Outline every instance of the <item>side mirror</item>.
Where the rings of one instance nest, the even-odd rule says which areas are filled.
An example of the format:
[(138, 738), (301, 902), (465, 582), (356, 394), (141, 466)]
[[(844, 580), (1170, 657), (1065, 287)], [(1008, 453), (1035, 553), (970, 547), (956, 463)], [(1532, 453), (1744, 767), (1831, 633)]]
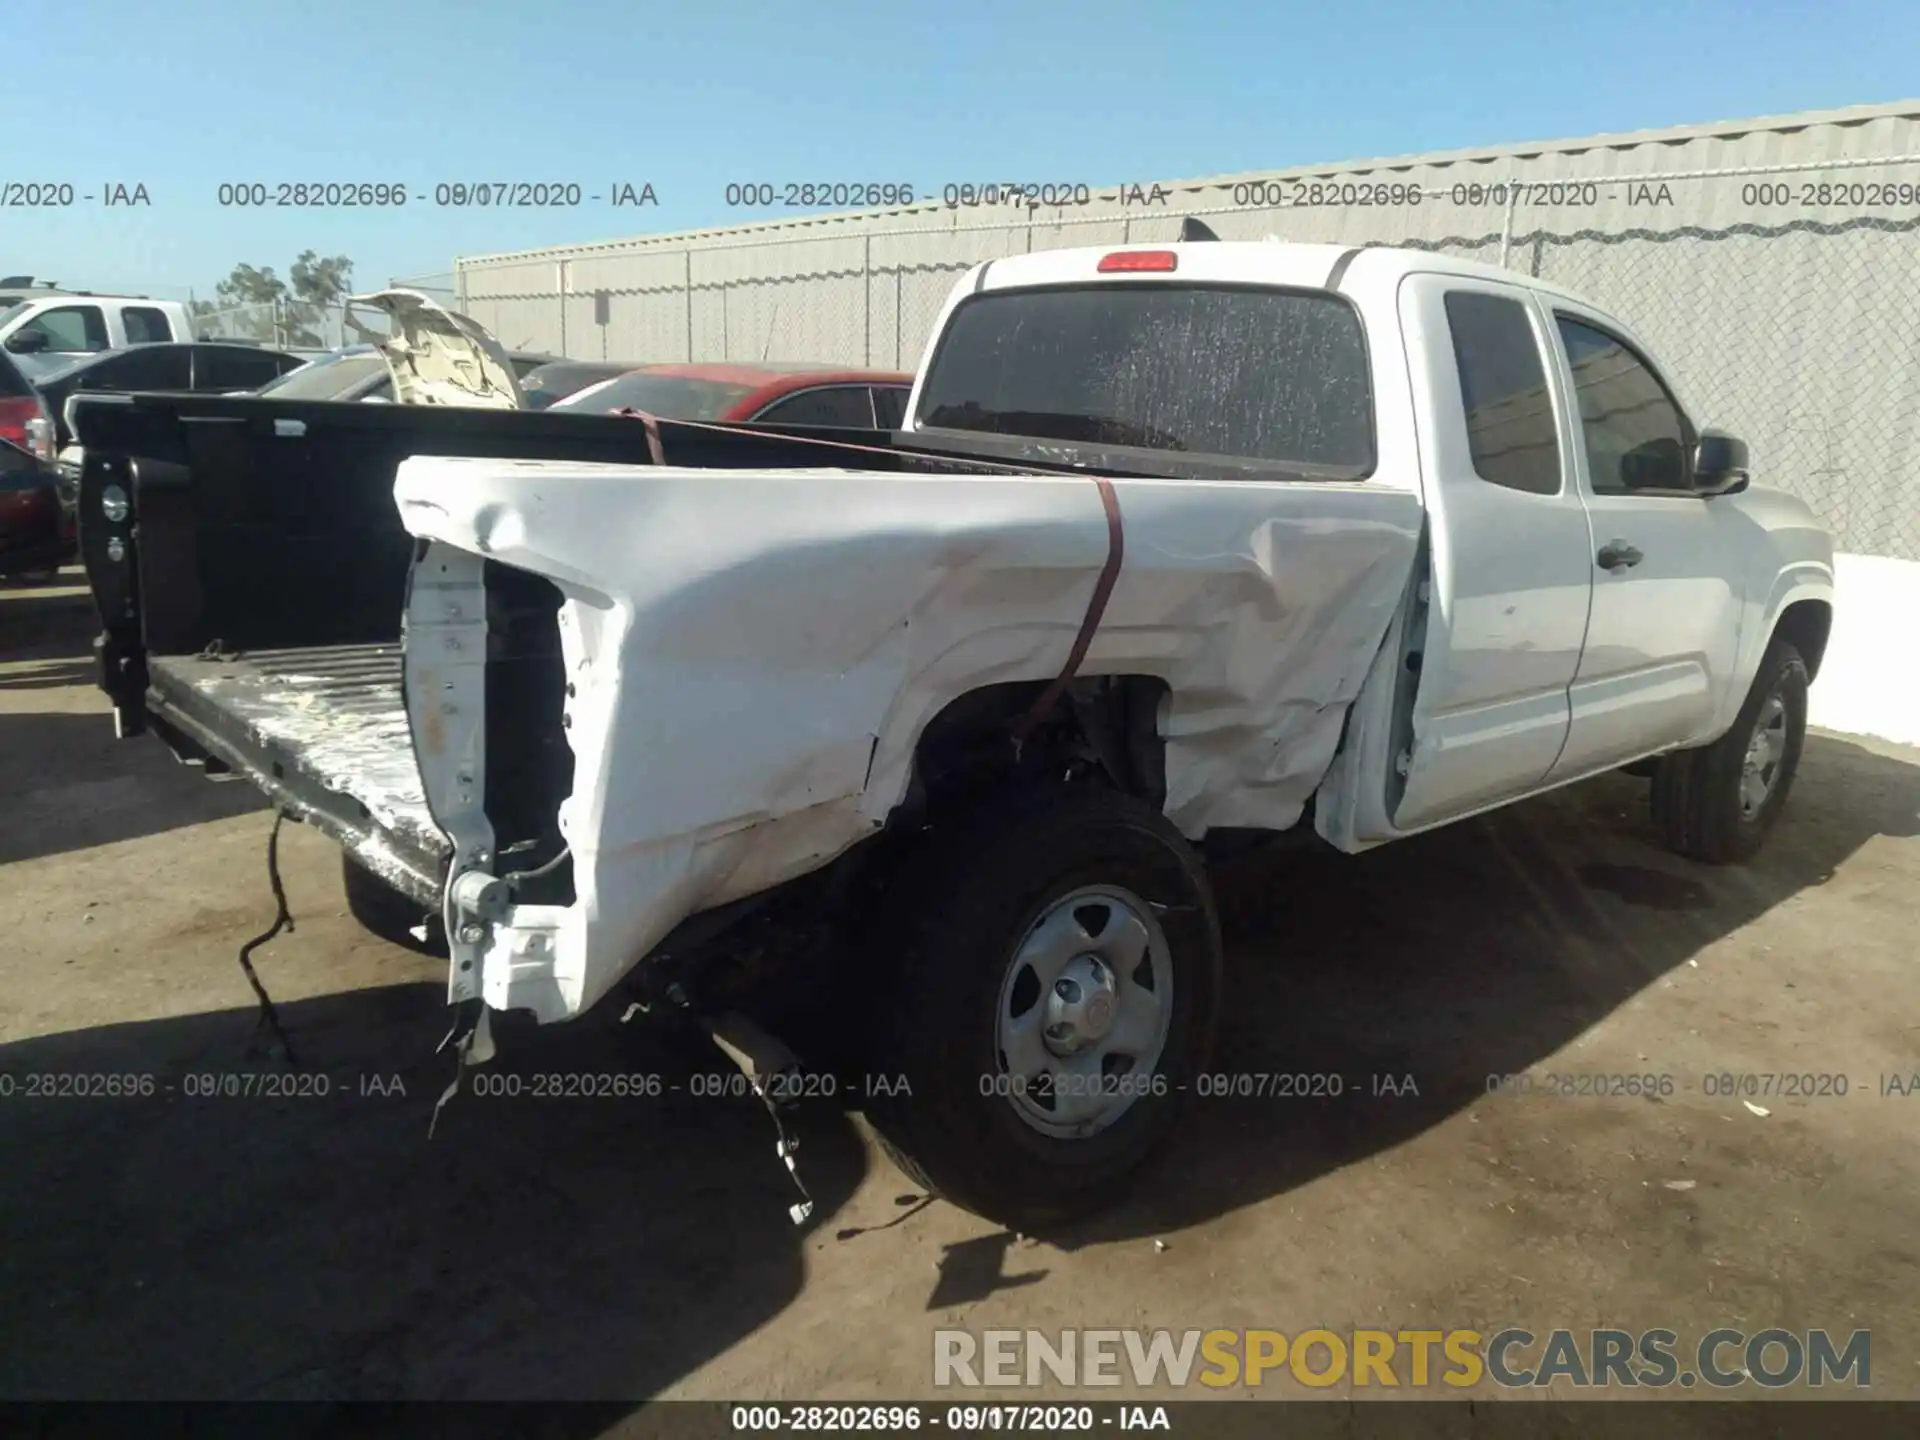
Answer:
[(47, 348), (48, 338), (45, 332), (37, 329), (23, 328), (8, 336), (5, 342), (5, 347), (10, 353), (21, 354), (31, 354), (44, 352)]
[(1693, 487), (1699, 493), (1710, 496), (1737, 493), (1745, 489), (1750, 482), (1748, 446), (1744, 440), (1721, 431), (1709, 429), (1701, 431), (1695, 451), (1693, 471)]

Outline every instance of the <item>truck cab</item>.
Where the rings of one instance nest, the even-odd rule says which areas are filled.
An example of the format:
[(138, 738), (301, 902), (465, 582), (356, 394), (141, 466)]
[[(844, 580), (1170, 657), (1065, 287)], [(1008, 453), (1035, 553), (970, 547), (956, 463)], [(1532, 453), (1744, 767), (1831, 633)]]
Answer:
[[(1424, 581), (1412, 589), (1382, 660), (1395, 666), (1392, 682), (1371, 685), (1317, 818), (1328, 838), (1354, 850), (1430, 828), (1569, 781), (1707, 744), (1733, 726), (1770, 642), (1785, 636), (1817, 675), (1832, 615), (1831, 539), (1799, 500), (1752, 485), (1745, 444), (1709, 427), (1631, 327), (1566, 290), (1489, 267), (1439, 260), (1396, 265), (1391, 302), (1381, 286), (1381, 314), (1396, 313), (1415, 395), (1414, 443), (1427, 519)], [(1362, 794), (1343, 778), (1364, 770), (1382, 778)], [(1351, 267), (1350, 289), (1368, 286), (1365, 254)]]
[(0, 344), (30, 378), (65, 367), (90, 354), (153, 343), (193, 340), (195, 334), (186, 307), (179, 302), (154, 300), (147, 297), (99, 295), (82, 291), (53, 294), (32, 294), (0, 310)]

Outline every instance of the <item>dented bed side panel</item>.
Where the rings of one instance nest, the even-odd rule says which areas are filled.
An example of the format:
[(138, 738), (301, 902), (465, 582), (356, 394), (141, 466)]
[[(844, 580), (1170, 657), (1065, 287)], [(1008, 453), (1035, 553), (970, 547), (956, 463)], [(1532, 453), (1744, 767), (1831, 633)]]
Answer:
[[(882, 825), (905, 794), (921, 729), (954, 698), (991, 683), (1052, 679), (1064, 666), (1109, 547), (1099, 488), (1081, 476), (904, 475), (838, 470), (726, 471), (421, 457), (402, 464), (395, 491), (405, 525), (417, 537), (547, 577), (558, 587), (574, 783), (559, 820), (573, 857), (574, 904), (509, 907), (478, 955), (486, 1002), (562, 1020), (590, 1006), (684, 917), (818, 868)], [(1386, 484), (1117, 480), (1126, 561), (1080, 673), (1153, 675), (1167, 680), (1167, 813), (1193, 838), (1216, 826), (1290, 827), (1330, 764), (1347, 713), (1406, 587), (1423, 513), (1416, 493)]]

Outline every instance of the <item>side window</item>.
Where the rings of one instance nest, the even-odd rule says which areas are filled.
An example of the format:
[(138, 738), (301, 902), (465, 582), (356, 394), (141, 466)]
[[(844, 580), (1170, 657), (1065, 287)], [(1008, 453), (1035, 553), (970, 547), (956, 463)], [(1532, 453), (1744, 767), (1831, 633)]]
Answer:
[(272, 352), (260, 352), (234, 347), (215, 347), (197, 350), (194, 368), (193, 389), (205, 391), (251, 390), (264, 385), (282, 373), (283, 365), (280, 355)]
[(46, 349), (50, 351), (71, 352), (92, 352), (108, 349), (109, 345), (103, 312), (97, 305), (59, 306), (43, 312), (20, 328), (22, 332), (39, 331), (47, 336)]
[(903, 426), (907, 401), (910, 393), (909, 387), (894, 385), (877, 385), (872, 388), (872, 398), (877, 429), (896, 430)]
[(131, 391), (180, 389), (186, 386), (188, 366), (184, 352), (172, 347), (166, 350), (126, 351), (88, 366), (76, 387), (83, 390)]
[(1516, 299), (1483, 292), (1453, 290), (1444, 300), (1464, 405), (1469, 448), (1475, 472), (1490, 483), (1533, 494), (1556, 495), (1562, 487), (1562, 466), (1554, 415), (1543, 362), (1525, 305)]
[(163, 312), (152, 307), (130, 306), (121, 311), (129, 345), (136, 345), (168, 342), (174, 339), (167, 318)]
[(869, 429), (874, 427), (873, 406), (866, 386), (845, 385), (824, 387), (801, 392), (777, 401), (752, 416), (753, 421), (800, 425), (836, 426)]
[(1596, 494), (1621, 494), (1644, 490), (1689, 491), (1691, 428), (1661, 381), (1636, 354), (1616, 338), (1584, 322), (1562, 315), (1556, 317), (1571, 367), (1592, 486)]

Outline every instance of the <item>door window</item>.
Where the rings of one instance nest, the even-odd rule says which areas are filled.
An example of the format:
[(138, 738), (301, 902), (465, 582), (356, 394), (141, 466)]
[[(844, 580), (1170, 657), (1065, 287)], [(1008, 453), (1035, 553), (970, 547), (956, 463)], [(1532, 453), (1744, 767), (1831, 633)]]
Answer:
[(867, 386), (844, 385), (823, 387), (805, 391), (778, 400), (753, 416), (754, 421), (801, 425), (833, 426), (871, 429), (874, 425), (872, 403)]
[(287, 367), (285, 357), (276, 352), (251, 350), (241, 347), (212, 347), (197, 351), (195, 362), (194, 389), (205, 391), (235, 391), (256, 389), (277, 378)]
[(1647, 364), (1620, 340), (1590, 324), (1561, 315), (1556, 318), (1571, 367), (1592, 488), (1600, 496), (1650, 491), (1689, 492), (1691, 428), (1667, 389)]
[(185, 352), (175, 346), (162, 350), (126, 351), (109, 358), (89, 363), (77, 387), (86, 390), (135, 391), (185, 389), (188, 382), (188, 365)]
[(110, 348), (103, 313), (98, 305), (75, 305), (58, 307), (44, 311), (20, 327), (20, 332), (37, 331), (47, 336), (46, 350), (62, 352), (92, 352)]

